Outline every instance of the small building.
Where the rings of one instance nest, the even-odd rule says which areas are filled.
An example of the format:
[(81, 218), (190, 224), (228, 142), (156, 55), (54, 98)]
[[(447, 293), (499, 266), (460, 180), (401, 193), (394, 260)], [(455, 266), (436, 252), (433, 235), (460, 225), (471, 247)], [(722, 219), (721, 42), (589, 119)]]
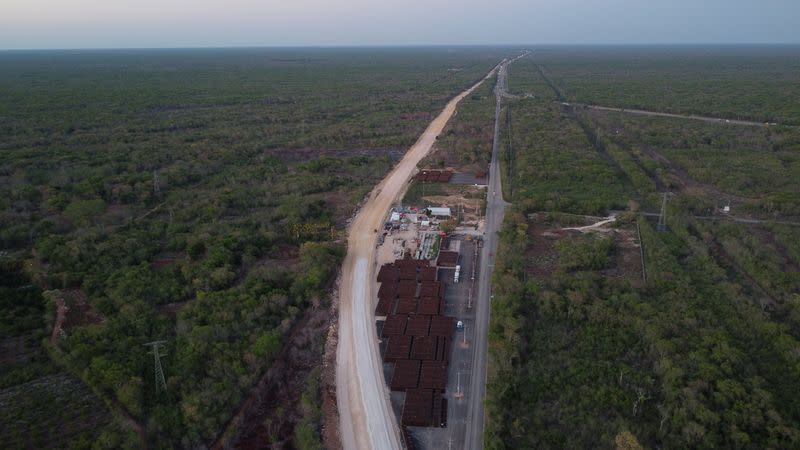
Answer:
[(451, 217), (451, 209), (448, 207), (429, 207), (430, 215), (436, 218), (441, 219), (447, 219)]
[(390, 217), (390, 221), (392, 222), (396, 222), (400, 221), (401, 217), (400, 213), (396, 212), (392, 212)]

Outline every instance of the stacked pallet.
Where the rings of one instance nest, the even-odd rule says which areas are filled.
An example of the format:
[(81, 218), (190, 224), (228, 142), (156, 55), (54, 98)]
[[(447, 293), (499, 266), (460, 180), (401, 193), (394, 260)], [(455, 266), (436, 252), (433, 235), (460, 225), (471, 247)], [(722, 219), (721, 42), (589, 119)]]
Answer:
[(426, 260), (401, 259), (381, 267), (376, 280), (380, 283), (376, 315), (387, 316), (380, 334), (386, 343), (383, 359), (395, 364), (390, 384), (391, 391), (404, 391), (406, 395), (400, 423), (405, 426), (445, 426), (447, 413), (446, 400), (442, 397), (446, 389), (450, 346), (455, 323), (454, 318), (445, 315), (445, 284), (436, 280), (437, 269)]
[(450, 170), (443, 170), (423, 169), (415, 175), (415, 180), (422, 182), (436, 182), (445, 183), (449, 182), (454, 172)]

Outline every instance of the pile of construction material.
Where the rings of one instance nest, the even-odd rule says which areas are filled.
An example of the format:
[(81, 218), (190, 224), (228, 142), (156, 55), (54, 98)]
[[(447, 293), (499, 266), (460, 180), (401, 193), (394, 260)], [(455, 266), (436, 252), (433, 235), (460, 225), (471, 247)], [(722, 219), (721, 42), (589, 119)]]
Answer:
[(454, 172), (450, 170), (442, 170), (422, 169), (415, 177), (416, 181), (427, 182), (434, 182), (447, 183), (451, 178)]
[(447, 402), (443, 396), (447, 385), (447, 372), (450, 348), (455, 322), (453, 317), (445, 316), (444, 283), (436, 280), (436, 269), (426, 260), (402, 259), (381, 267), (377, 279), (380, 284), (376, 316), (387, 316), (380, 334), (386, 342), (383, 360), (395, 364), (390, 386), (391, 390), (406, 392), (401, 418), (402, 426), (445, 426), (447, 417)]

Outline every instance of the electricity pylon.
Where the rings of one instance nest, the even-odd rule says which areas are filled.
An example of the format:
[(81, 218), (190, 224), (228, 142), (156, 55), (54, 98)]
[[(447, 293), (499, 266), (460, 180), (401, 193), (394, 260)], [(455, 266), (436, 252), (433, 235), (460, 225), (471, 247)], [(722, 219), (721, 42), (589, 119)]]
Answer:
[(161, 354), (166, 354), (160, 352), (167, 341), (165, 340), (155, 341), (143, 345), (152, 347), (152, 351), (148, 352), (154, 355), (154, 369), (156, 389), (157, 392), (166, 391), (166, 385), (160, 358)]

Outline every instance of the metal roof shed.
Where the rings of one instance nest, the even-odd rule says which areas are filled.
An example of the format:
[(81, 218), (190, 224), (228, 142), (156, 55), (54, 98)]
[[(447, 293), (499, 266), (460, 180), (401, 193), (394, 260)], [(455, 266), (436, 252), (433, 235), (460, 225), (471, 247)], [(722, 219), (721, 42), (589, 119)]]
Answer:
[(430, 215), (438, 218), (445, 217), (450, 217), (451, 215), (451, 209), (448, 207), (429, 207), (427, 208), (430, 212)]

